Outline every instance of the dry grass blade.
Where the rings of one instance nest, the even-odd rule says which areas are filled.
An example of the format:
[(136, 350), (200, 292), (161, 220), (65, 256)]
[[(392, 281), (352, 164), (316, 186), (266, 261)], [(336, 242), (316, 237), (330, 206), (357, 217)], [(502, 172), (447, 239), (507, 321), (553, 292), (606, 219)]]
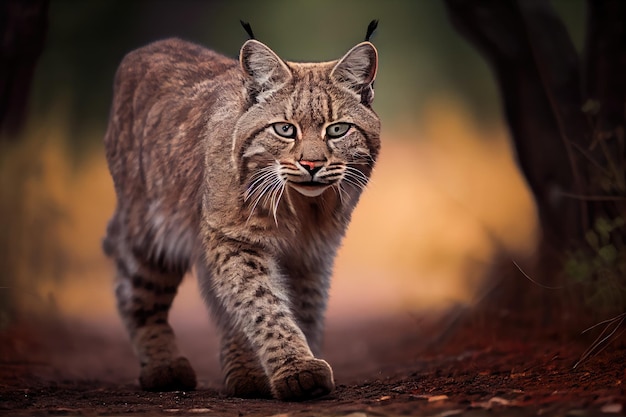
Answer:
[(626, 312), (624, 312), (615, 317), (600, 322), (588, 328), (582, 332), (584, 334), (599, 326), (605, 325), (601, 333), (585, 351), (577, 362), (573, 366), (574, 369), (580, 364), (593, 355), (599, 353), (607, 347), (611, 338), (616, 339), (626, 330), (622, 330), (617, 336), (613, 337), (617, 331), (622, 325), (626, 319)]
[(524, 277), (534, 284), (542, 288), (550, 290), (559, 290), (564, 288), (564, 286), (548, 286), (540, 283), (535, 280), (528, 275), (516, 262), (512, 260), (512, 262), (522, 274)]

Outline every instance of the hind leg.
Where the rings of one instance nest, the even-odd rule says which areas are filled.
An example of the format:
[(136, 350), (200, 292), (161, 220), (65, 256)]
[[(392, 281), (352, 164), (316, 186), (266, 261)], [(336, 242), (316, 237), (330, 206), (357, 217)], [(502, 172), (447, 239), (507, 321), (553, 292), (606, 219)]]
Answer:
[(188, 360), (180, 355), (173, 330), (168, 322), (168, 313), (184, 273), (163, 272), (156, 268), (147, 266), (134, 261), (130, 262), (117, 259), (117, 273), (116, 294), (118, 310), (130, 336), (133, 348), (141, 364), (140, 383), (143, 390), (156, 391), (189, 390), (196, 387), (196, 376)]

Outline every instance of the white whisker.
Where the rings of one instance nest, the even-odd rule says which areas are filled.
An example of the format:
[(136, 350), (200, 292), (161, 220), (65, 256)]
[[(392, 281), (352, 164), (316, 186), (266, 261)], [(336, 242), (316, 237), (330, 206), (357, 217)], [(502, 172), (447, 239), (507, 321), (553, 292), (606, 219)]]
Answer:
[(346, 183), (350, 184), (359, 189), (363, 190), (369, 181), (369, 179), (360, 171), (353, 167), (347, 166), (345, 174), (343, 179)]
[(280, 173), (282, 166), (278, 163), (260, 169), (252, 174), (247, 188), (244, 194), (244, 201), (250, 201), (250, 211), (246, 223), (249, 222), (256, 209), (260, 205), (265, 207), (272, 213), (276, 225), (278, 225), (277, 213), (280, 202), (284, 192), (285, 182)]
[(360, 179), (365, 185), (369, 182), (369, 178), (361, 171), (355, 168), (350, 166), (346, 166), (346, 171), (356, 178)]
[(343, 194), (345, 193), (347, 196), (347, 193), (342, 187), (340, 182), (333, 184), (332, 188), (334, 189), (337, 194), (340, 200), (340, 202), (343, 206), (345, 203)]
[(251, 209), (248, 217), (245, 223), (248, 223), (260, 202), (263, 201), (263, 204), (267, 204), (268, 198), (273, 192), (277, 185), (283, 184), (279, 176), (278, 172), (280, 165), (274, 164), (263, 168), (254, 173), (251, 177), (250, 183), (245, 191), (244, 198), (245, 202), (251, 199), (255, 199), (251, 204)]
[(263, 188), (259, 191), (259, 195), (256, 198), (253, 204), (246, 222), (246, 224), (248, 223), (256, 208), (261, 199), (271, 187), (271, 183), (264, 183), (261, 187)]
[(278, 185), (273, 193), (272, 202), (274, 203), (272, 204), (273, 210), (273, 215), (275, 222), (276, 226), (278, 226), (277, 215), (277, 213), (278, 207), (284, 192), (285, 186), (284, 182), (279, 180)]
[(253, 196), (262, 188), (262, 184), (268, 179), (276, 174), (276, 167), (272, 165), (260, 170), (254, 173), (251, 179), (251, 181), (244, 195), (244, 199), (247, 200)]
[(264, 199), (264, 201), (265, 205), (269, 207), (267, 208), (273, 209), (276, 190), (282, 185), (282, 180), (278, 177), (276, 177), (272, 179), (272, 180), (270, 188)]
[(357, 182), (346, 176), (342, 181), (358, 189), (362, 190), (366, 187), (364, 185), (358, 182)]

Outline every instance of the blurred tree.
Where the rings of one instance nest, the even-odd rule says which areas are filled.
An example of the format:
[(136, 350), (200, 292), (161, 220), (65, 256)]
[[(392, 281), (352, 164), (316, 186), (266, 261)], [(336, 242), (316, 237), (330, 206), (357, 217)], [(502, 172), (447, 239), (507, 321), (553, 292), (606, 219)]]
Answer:
[[(622, 0), (591, 0), (587, 2), (587, 30), (584, 55), (581, 60), (563, 23), (547, 0), (446, 0), (449, 15), (457, 30), (479, 49), (493, 69), (501, 92), (506, 118), (512, 134), (519, 164), (535, 197), (543, 233), (538, 270), (533, 273), (545, 283), (562, 274), (571, 262), (572, 253), (591, 252), (589, 260), (596, 286), (604, 286), (606, 274), (599, 276), (599, 266), (592, 256), (609, 259), (623, 291), (626, 278), (621, 272), (626, 272), (626, 232), (623, 225), (626, 217), (626, 150), (624, 132), (626, 121), (626, 2)], [(501, 305), (527, 307), (534, 295), (520, 296), (519, 280), (509, 280), (498, 295)], [(606, 235), (602, 242), (592, 235)]]
[[(49, 0), (0, 0), (0, 151), (6, 152), (6, 148), (2, 142), (16, 138), (26, 119), (28, 99), (37, 62), (42, 52), (47, 30), (47, 17)], [(16, 180), (6, 175), (7, 165), (4, 155), (0, 155), (0, 252), (0, 325), (1, 330), (7, 322), (14, 308), (11, 290), (16, 278), (16, 262), (12, 248), (15, 244), (15, 224), (19, 222), (20, 211), (12, 210), (14, 201), (21, 201), (11, 192), (18, 189), (12, 185)]]
[(24, 123), (27, 107), (27, 102), (36, 65), (43, 50), (47, 29), (47, 19), (49, 0), (1, 0), (0, 5), (0, 35), (1, 39), (0, 50), (0, 133), (4, 133), (8, 137), (15, 137)]

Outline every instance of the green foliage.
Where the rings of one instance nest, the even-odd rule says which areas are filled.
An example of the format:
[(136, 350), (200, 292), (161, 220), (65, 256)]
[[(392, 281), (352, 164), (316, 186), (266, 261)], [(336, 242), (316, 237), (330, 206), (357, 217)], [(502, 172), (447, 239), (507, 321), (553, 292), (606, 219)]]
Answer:
[(565, 273), (574, 287), (574, 291), (579, 292), (585, 305), (594, 311), (607, 313), (626, 309), (626, 246), (624, 240), (626, 223), (623, 217), (617, 217), (613, 219), (599, 217), (585, 235), (585, 246), (569, 253), (565, 263)]
[(581, 302), (595, 312), (602, 314), (623, 313), (626, 309), (626, 162), (624, 151), (626, 144), (624, 132), (624, 121), (609, 123), (606, 114), (606, 103), (595, 99), (588, 99), (581, 108), (592, 128), (591, 140), (587, 148), (578, 150), (582, 157), (580, 161), (584, 169), (580, 171), (586, 176), (585, 196), (576, 196), (585, 202), (587, 210), (595, 216), (593, 223), (586, 232), (577, 249), (567, 254), (565, 265), (565, 274), (573, 284), (573, 291), (578, 291), (577, 295)]

